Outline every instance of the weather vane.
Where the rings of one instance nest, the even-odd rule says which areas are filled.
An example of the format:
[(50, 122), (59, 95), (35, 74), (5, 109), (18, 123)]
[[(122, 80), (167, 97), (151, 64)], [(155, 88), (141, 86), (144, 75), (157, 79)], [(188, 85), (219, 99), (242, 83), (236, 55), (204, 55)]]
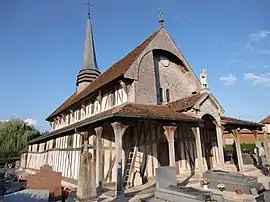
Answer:
[(86, 3), (88, 6), (88, 15), (90, 19), (90, 8), (93, 7), (93, 6), (90, 1), (91, 0), (87, 0), (89, 1)]
[(159, 15), (159, 22), (162, 26), (164, 22), (164, 14), (161, 8), (158, 9)]

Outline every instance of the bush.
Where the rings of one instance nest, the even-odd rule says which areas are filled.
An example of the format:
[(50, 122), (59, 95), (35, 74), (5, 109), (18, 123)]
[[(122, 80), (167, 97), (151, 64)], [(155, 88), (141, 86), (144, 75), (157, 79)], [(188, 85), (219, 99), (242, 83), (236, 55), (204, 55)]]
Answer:
[[(242, 142), (241, 147), (242, 152), (244, 149), (248, 151), (253, 153), (254, 152), (255, 144), (254, 143), (250, 144), (243, 143)], [(232, 151), (232, 145), (225, 145), (225, 150), (228, 151)]]

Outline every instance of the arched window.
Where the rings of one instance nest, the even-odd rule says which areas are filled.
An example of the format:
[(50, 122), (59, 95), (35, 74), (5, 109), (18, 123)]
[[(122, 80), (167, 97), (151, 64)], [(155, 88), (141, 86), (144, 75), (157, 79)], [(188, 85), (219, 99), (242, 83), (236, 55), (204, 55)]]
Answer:
[(169, 89), (166, 89), (166, 101), (169, 102), (170, 102), (170, 94)]
[(159, 99), (160, 103), (163, 103), (163, 89), (161, 88), (159, 88)]

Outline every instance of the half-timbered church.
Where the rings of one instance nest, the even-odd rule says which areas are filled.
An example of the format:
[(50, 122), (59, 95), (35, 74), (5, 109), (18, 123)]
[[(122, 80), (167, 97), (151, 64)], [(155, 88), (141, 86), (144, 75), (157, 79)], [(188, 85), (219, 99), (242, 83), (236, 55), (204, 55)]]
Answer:
[(240, 120), (224, 116), (224, 109), (208, 87), (206, 69), (202, 70), (198, 78), (165, 28), (161, 19), (159, 28), (129, 53), (102, 73), (100, 72), (96, 58), (92, 26), (89, 15), (87, 19), (86, 34), (83, 62), (76, 79), (76, 91), (46, 119), (51, 124), (51, 133), (41, 136), (29, 142), (28, 151), (21, 156), (21, 167), (30, 170), (35, 171), (45, 164), (49, 164), (55, 171), (62, 172), (63, 179), (78, 180), (80, 156), (83, 146), (87, 146), (89, 151), (92, 155), (95, 168), (97, 185), (117, 182), (122, 179), (125, 186), (132, 186), (141, 184), (156, 176), (155, 168), (162, 166), (175, 166), (177, 175), (188, 175), (192, 172), (200, 174), (209, 169), (223, 169), (224, 163), (222, 134), (224, 130), (228, 131), (234, 134), (241, 172), (243, 169), (241, 151), (237, 136), (239, 129), (246, 128), (252, 131), (260, 130), (263, 125), (257, 123)]

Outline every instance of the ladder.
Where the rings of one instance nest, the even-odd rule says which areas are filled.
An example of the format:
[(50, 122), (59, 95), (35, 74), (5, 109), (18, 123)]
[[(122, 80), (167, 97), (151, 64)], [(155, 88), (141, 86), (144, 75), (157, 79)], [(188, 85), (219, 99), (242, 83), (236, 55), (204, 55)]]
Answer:
[(133, 175), (136, 171), (140, 171), (140, 166), (141, 162), (139, 157), (138, 154), (138, 148), (137, 144), (133, 144), (129, 150), (124, 175), (124, 187), (128, 186), (128, 187), (132, 185), (132, 179)]

